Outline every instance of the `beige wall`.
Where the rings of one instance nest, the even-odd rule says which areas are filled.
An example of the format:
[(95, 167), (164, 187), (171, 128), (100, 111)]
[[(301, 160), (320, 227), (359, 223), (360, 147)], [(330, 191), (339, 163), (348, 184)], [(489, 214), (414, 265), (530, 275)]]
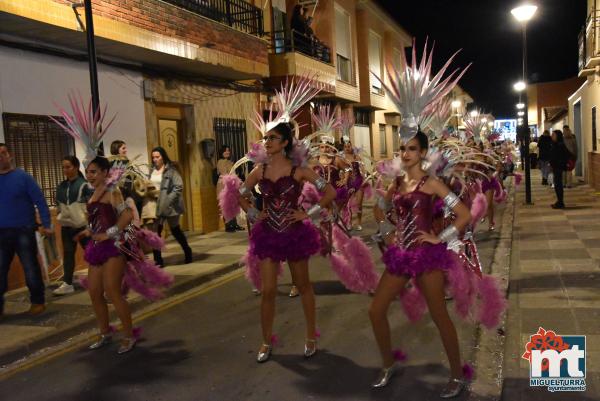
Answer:
[(201, 156), (200, 141), (206, 138), (214, 138), (213, 123), (214, 118), (226, 118), (245, 119), (248, 142), (252, 143), (259, 139), (259, 135), (249, 118), (253, 113), (258, 103), (258, 95), (254, 93), (235, 93), (231, 91), (221, 91), (230, 96), (216, 97), (204, 97), (203, 93), (208, 89), (197, 85), (191, 85), (183, 83), (177, 84), (177, 89), (167, 89), (163, 80), (155, 80), (153, 99), (145, 103), (148, 145), (149, 149), (158, 144), (158, 135), (156, 109), (157, 104), (168, 104), (184, 106), (185, 122), (185, 133), (190, 139), (189, 143), (183, 145), (188, 158), (189, 168), (189, 180), (192, 210), (192, 230), (206, 233), (217, 230), (220, 224), (220, 220), (216, 197), (216, 189), (212, 182), (212, 172), (213, 164)]

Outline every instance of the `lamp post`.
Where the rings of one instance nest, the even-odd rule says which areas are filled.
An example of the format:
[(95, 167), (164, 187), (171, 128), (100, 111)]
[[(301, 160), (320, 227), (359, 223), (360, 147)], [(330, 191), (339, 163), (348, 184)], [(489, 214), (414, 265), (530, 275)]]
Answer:
[(529, 205), (532, 204), (531, 193), (531, 168), (529, 154), (530, 134), (528, 120), (528, 107), (527, 84), (527, 22), (531, 20), (537, 11), (537, 6), (529, 4), (525, 4), (511, 10), (511, 13), (517, 21), (521, 23), (522, 28), (523, 66), (523, 72), (522, 81), (514, 85), (514, 89), (523, 93), (523, 102), (525, 110), (523, 114), (523, 125), (522, 129), (524, 142), (525, 180), (525, 203)]
[(459, 109), (462, 104), (460, 100), (455, 100), (451, 102), (451, 107), (457, 111), (454, 114), (454, 116), (456, 124), (455, 129), (456, 127), (456, 134), (458, 134), (458, 129), (459, 123), (458, 118), (459, 120)]

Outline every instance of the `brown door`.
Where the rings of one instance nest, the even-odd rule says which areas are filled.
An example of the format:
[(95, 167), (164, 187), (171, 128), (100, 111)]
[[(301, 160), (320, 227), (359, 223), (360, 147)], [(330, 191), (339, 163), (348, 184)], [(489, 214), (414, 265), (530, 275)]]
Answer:
[(162, 118), (159, 115), (158, 119), (159, 141), (160, 145), (165, 149), (168, 156), (177, 165), (179, 172), (182, 176), (184, 184), (184, 188), (183, 193), (186, 210), (180, 222), (183, 231), (189, 230), (191, 226), (191, 210), (189, 176), (189, 170), (185, 150), (185, 143), (182, 136), (182, 119)]

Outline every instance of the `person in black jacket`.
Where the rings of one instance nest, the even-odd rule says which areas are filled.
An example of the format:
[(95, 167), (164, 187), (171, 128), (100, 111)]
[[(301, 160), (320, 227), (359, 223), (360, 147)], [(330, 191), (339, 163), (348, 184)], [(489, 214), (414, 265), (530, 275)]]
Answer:
[(569, 153), (564, 142), (563, 133), (559, 130), (554, 130), (552, 134), (552, 144), (550, 158), (550, 165), (551, 165), (554, 178), (554, 187), (558, 201), (550, 206), (554, 209), (564, 209), (565, 207), (563, 199), (563, 173), (566, 169), (567, 162), (569, 157)]
[(541, 171), (542, 175), (542, 185), (548, 185), (548, 178), (550, 170), (550, 158), (552, 143), (552, 139), (549, 131), (545, 130), (542, 135), (538, 140), (538, 153), (539, 151), (538, 159), (539, 167)]

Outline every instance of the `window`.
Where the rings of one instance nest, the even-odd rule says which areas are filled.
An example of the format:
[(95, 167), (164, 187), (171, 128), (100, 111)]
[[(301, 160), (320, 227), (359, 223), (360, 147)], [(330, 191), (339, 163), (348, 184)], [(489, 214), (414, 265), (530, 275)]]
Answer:
[(370, 112), (367, 110), (358, 108), (354, 108), (354, 111), (355, 125), (363, 125), (368, 126), (371, 124), (370, 117)]
[(382, 53), (381, 41), (381, 37), (370, 30), (369, 35), (369, 50), (368, 48), (369, 62), (370, 76), (371, 92), (377, 94), (383, 94), (383, 90), (381, 82), (378, 78), (383, 79), (382, 72), (381, 51)]
[(597, 151), (597, 138), (596, 119), (596, 106), (592, 107), (592, 149), (593, 151)]
[(336, 49), (337, 57), (336, 62), (338, 79), (349, 83), (353, 83), (352, 68), (352, 39), (350, 27), (350, 16), (343, 10), (335, 6), (335, 23), (336, 45)]
[[(215, 118), (213, 120), (213, 131), (215, 136), (217, 153), (219, 152), (221, 147), (225, 144), (229, 146), (231, 150), (231, 161), (235, 163), (235, 162), (243, 157), (247, 151), (247, 144), (246, 123), (245, 119)], [(236, 170), (239, 174), (241, 171)], [(221, 156), (217, 155), (217, 159)]]
[(400, 144), (400, 137), (398, 133), (398, 126), (394, 125), (392, 125), (392, 129), (393, 147), (393, 152), (397, 152), (399, 150)]
[(386, 125), (384, 124), (379, 124), (379, 133), (380, 149), (380, 153), (383, 157), (387, 155), (387, 148), (386, 129)]
[(402, 61), (402, 57), (401, 52), (398, 48), (393, 48), (392, 57), (392, 64), (393, 68), (397, 71), (401, 71)]
[(63, 181), (62, 164), (62, 158), (67, 155), (75, 155), (74, 139), (47, 116), (4, 113), (3, 118), (6, 143), (14, 159), (16, 166), (26, 171), (32, 175), (42, 190), (48, 206), (56, 206), (55, 195), (57, 186)]

